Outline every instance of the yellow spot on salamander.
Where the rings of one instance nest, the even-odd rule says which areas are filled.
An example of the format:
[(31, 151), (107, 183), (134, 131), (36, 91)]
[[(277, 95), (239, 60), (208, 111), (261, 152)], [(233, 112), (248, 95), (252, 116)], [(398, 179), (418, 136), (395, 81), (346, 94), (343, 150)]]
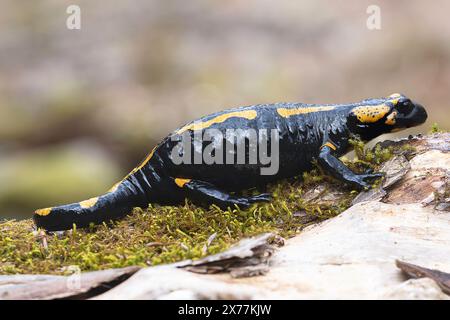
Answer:
[(395, 106), (396, 106), (402, 96), (402, 95), (398, 93), (393, 93), (395, 94), (391, 94), (388, 98), (391, 103)]
[(113, 185), (107, 192), (111, 193), (116, 191), (121, 183), (125, 180), (131, 175), (135, 173), (139, 170), (141, 169), (149, 162), (153, 155), (157, 147), (156, 145), (152, 150), (146, 157), (138, 167), (136, 167), (129, 173), (120, 181)]
[(201, 122), (195, 122), (187, 125), (178, 130), (176, 134), (180, 134), (188, 130), (199, 130), (207, 128), (214, 124), (222, 123), (230, 118), (236, 117), (239, 118), (244, 118), (250, 120), (254, 120), (257, 116), (257, 112), (254, 110), (246, 110), (244, 111), (236, 111), (223, 114), (217, 116), (209, 120)]
[(40, 216), (46, 216), (51, 213), (52, 209), (50, 206), (49, 208), (39, 209), (35, 211), (35, 215), (36, 214)]
[(156, 145), (143, 161), (139, 166), (132, 171), (133, 173), (143, 168), (149, 161), (152, 157), (157, 147)]
[(122, 181), (118, 182), (111, 187), (111, 188), (106, 192), (111, 193), (115, 192), (118, 188), (118, 187)]
[(99, 198), (98, 197), (94, 197), (94, 198), (89, 199), (81, 202), (79, 203), (82, 208), (90, 208), (94, 206), (97, 202)]
[(357, 118), (361, 123), (374, 123), (382, 119), (390, 111), (390, 107), (384, 104), (379, 104), (381, 105), (370, 105), (355, 107), (352, 111), (352, 112)]
[(285, 118), (296, 115), (312, 113), (317, 112), (334, 110), (337, 107), (333, 106), (319, 106), (317, 107), (309, 107), (289, 108), (277, 108), (277, 111), (279, 115)]
[(176, 177), (175, 182), (177, 185), (177, 186), (181, 188), (184, 187), (185, 184), (190, 182), (192, 180), (190, 179), (177, 178)]
[(396, 117), (398, 113), (399, 112), (395, 111), (391, 113), (387, 118), (385, 122), (385, 124), (390, 125), (395, 125), (396, 123)]
[(335, 151), (337, 150), (337, 148), (333, 143), (329, 142), (325, 143), (321, 148), (321, 149), (325, 147), (328, 147)]

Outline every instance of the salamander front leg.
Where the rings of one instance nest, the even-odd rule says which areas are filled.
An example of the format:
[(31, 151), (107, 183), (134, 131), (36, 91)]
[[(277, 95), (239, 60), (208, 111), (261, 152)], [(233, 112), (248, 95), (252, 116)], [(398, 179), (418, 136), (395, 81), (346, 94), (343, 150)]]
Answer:
[(256, 196), (246, 197), (241, 197), (229, 194), (219, 189), (215, 186), (209, 183), (201, 181), (188, 179), (176, 178), (175, 181), (176, 185), (181, 188), (186, 192), (187, 197), (197, 204), (207, 206), (214, 204), (223, 209), (230, 207), (232, 208), (236, 205), (243, 209), (249, 207), (251, 204), (259, 202), (269, 202), (271, 198), (270, 194), (261, 194)]
[(333, 149), (326, 145), (322, 147), (319, 157), (319, 163), (321, 167), (325, 170), (331, 175), (338, 179), (343, 181), (359, 189), (371, 188), (371, 182), (384, 176), (382, 173), (376, 173), (356, 174), (342, 163), (341, 161), (332, 154)]

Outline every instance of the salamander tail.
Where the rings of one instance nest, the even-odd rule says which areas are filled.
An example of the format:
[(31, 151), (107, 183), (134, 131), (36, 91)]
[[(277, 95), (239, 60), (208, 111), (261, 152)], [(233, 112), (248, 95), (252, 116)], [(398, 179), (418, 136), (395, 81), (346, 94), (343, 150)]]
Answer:
[(89, 199), (81, 202), (54, 207), (36, 210), (33, 215), (33, 219), (37, 227), (45, 229), (49, 231), (54, 231), (67, 230), (72, 228), (74, 224), (80, 228), (89, 226), (91, 223), (98, 224), (107, 221), (120, 219), (128, 214), (132, 211), (133, 207), (137, 206), (137, 197), (131, 188), (127, 188), (127, 184), (120, 183), (107, 193), (101, 196)]

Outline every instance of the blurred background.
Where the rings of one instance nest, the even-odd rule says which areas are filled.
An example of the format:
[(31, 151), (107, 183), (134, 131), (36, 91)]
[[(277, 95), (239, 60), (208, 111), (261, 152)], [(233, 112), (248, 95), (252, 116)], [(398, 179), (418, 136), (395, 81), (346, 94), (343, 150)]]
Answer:
[[(434, 121), (442, 128), (449, 129), (450, 73), (450, 0), (437, 0), (431, 5), (426, 1), (346, 1), (192, 0), (67, 1), (57, 0), (26, 1), (2, 0), (0, 14), (0, 218), (28, 218), (36, 208), (78, 201), (104, 192), (131, 170), (161, 138), (177, 127), (197, 117), (226, 108), (250, 104), (289, 101), (312, 103), (344, 103), (401, 92), (424, 104), (431, 115), (426, 125), (399, 134), (427, 132)], [(68, 30), (66, 7), (72, 4), (81, 6), (81, 30)], [(374, 4), (381, 8), (381, 30), (370, 30), (366, 27), (367, 7)]]

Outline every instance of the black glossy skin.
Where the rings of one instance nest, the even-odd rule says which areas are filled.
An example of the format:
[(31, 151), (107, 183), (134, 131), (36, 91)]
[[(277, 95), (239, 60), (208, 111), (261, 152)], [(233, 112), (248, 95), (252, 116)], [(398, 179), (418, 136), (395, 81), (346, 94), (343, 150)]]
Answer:
[[(217, 129), (224, 134), (226, 129), (276, 129), (279, 134), (279, 170), (277, 174), (269, 176), (260, 174), (261, 164), (231, 165), (227, 164), (175, 165), (171, 159), (171, 151), (177, 142), (173, 141), (179, 134), (180, 128), (176, 130), (162, 141), (143, 162), (109, 192), (82, 206), (83, 202), (63, 206), (37, 210), (34, 216), (35, 224), (50, 231), (69, 229), (75, 224), (80, 227), (120, 218), (131, 212), (133, 207), (147, 207), (149, 203), (178, 204), (189, 198), (195, 203), (204, 206), (215, 204), (223, 208), (238, 206), (247, 207), (253, 203), (261, 201), (270, 201), (270, 195), (266, 194), (250, 197), (244, 197), (231, 193), (288, 177), (292, 177), (311, 169), (313, 160), (316, 159), (326, 172), (340, 180), (359, 189), (369, 187), (372, 180), (382, 177), (379, 173), (356, 175), (337, 158), (349, 152), (349, 138), (356, 134), (365, 140), (370, 140), (382, 134), (396, 131), (424, 123), (428, 115), (422, 106), (399, 94), (394, 94), (386, 98), (364, 100), (357, 103), (337, 105), (313, 105), (286, 103), (249, 106), (228, 110), (210, 115), (199, 120), (209, 124), (206, 129)], [(212, 119), (231, 114), (237, 115), (215, 123), (207, 122)], [(288, 116), (279, 113), (280, 108), (288, 110), (301, 110)], [(255, 117), (237, 116), (252, 113)], [(184, 131), (194, 134), (192, 128)], [(184, 179), (182, 184), (177, 183), (178, 179)]]

